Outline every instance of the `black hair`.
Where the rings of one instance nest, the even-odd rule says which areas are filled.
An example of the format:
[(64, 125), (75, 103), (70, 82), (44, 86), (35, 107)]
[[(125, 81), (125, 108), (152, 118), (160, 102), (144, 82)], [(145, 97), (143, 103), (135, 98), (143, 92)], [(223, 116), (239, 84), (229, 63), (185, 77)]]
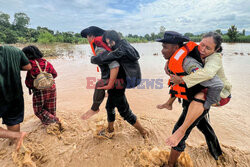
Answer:
[(178, 43), (179, 48), (180, 48), (185, 45), (184, 44), (183, 42), (182, 42), (180, 43)]
[(220, 53), (221, 51), (222, 53), (222, 49), (223, 50), (221, 45), (222, 43), (222, 39), (221, 35), (215, 32), (209, 32), (205, 34), (204, 33), (203, 38), (212, 37), (214, 41), (215, 45), (216, 43), (215, 50), (215, 51)]
[(28, 59), (32, 60), (35, 59), (42, 58), (43, 56), (43, 55), (39, 49), (35, 46), (34, 45), (30, 45), (28, 46), (23, 48), (22, 51), (24, 52)]
[(107, 37), (110, 41), (114, 41), (116, 44), (120, 42), (121, 41), (121, 37), (120, 36), (116, 31), (112, 30), (107, 30), (109, 31), (105, 31), (103, 35), (103, 40), (106, 44), (106, 41)]

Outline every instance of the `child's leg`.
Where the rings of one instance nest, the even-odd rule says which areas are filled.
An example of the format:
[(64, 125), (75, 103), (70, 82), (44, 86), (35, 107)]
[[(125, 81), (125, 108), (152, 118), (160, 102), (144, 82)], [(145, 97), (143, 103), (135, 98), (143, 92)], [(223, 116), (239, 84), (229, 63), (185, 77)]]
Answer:
[(45, 119), (43, 113), (43, 109), (44, 101), (43, 94), (42, 92), (38, 90), (34, 90), (33, 95), (33, 107), (34, 113), (41, 121), (43, 123)]
[[(188, 110), (187, 114), (183, 123), (172, 135), (172, 136), (169, 137), (166, 142), (167, 144), (173, 147), (177, 146), (178, 144), (184, 136), (186, 132), (186, 131), (195, 120), (201, 116), (204, 111), (203, 103), (199, 102), (193, 100), (190, 104)], [(196, 99), (205, 100), (204, 95), (204, 93), (200, 92), (195, 97)]]
[(176, 98), (177, 97), (170, 97), (166, 103), (159, 105), (156, 106), (158, 107), (156, 108), (161, 109), (165, 108), (169, 110), (172, 110), (172, 105)]
[(55, 122), (59, 122), (59, 119), (55, 116), (56, 112), (56, 97), (51, 96), (54, 95), (55, 95), (55, 89), (50, 89), (52, 90), (42, 90), (34, 92), (33, 99), (33, 103), (34, 111), (37, 117), (41, 120), (43, 124), (47, 125)]
[(96, 84), (96, 86), (93, 97), (93, 103), (91, 109), (91, 110), (96, 111), (100, 110), (99, 109), (99, 107), (104, 99), (105, 95), (105, 90), (103, 89), (97, 89), (98, 87), (102, 87), (108, 84), (108, 80), (100, 79), (102, 80), (99, 80)]
[(100, 79), (102, 80), (99, 80), (96, 84), (96, 85), (93, 97), (93, 103), (91, 109), (87, 111), (87, 112), (83, 114), (81, 118), (84, 120), (88, 119), (89, 118), (99, 112), (99, 107), (104, 99), (105, 95), (105, 90), (103, 89), (96, 89), (99, 87), (104, 87), (102, 86), (107, 85), (108, 81), (106, 80)]
[(45, 102), (44, 108), (47, 109), (48, 113), (49, 112), (46, 117), (48, 117), (47, 119), (49, 120), (46, 122), (55, 123), (53, 122), (59, 123), (59, 120), (57, 116), (56, 118), (56, 116), (56, 89), (54, 85), (51, 89), (47, 90), (47, 96), (44, 97), (46, 97)]

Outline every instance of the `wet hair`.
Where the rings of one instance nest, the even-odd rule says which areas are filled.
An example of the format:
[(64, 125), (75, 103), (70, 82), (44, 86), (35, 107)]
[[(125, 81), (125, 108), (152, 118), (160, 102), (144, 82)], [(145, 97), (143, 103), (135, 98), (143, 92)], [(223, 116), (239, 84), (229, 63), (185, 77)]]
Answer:
[(107, 30), (109, 31), (105, 31), (103, 35), (103, 40), (106, 44), (106, 41), (107, 37), (110, 41), (114, 41), (115, 43), (119, 43), (121, 41), (121, 37), (120, 36), (116, 31), (112, 30)]
[(39, 49), (35, 46), (34, 45), (30, 45), (22, 49), (23, 53), (24, 52), (28, 59), (32, 59), (30, 60), (41, 58), (43, 57), (43, 55)]
[(215, 50), (215, 51), (220, 53), (221, 51), (222, 53), (222, 48), (221, 43), (222, 45), (222, 39), (221, 35), (215, 32), (209, 32), (205, 34), (204, 33), (203, 38), (212, 37), (214, 41), (215, 45), (216, 43)]

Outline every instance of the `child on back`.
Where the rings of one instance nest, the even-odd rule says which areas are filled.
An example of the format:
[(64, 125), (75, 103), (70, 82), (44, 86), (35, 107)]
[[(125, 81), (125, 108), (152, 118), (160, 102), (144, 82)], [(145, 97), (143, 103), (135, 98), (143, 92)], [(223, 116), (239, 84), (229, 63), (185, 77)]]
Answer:
[(56, 86), (54, 81), (54, 84), (49, 88), (40, 90), (34, 87), (34, 81), (36, 77), (40, 74), (41, 70), (46, 72), (52, 74), (53, 78), (57, 78), (57, 73), (51, 63), (41, 57), (43, 57), (43, 55), (37, 47), (32, 45), (30, 45), (22, 49), (25, 54), (29, 60), (32, 66), (31, 70), (27, 72), (25, 83), (26, 85), (29, 89), (30, 95), (33, 91), (33, 107), (35, 115), (39, 118), (44, 125), (48, 125), (52, 123), (57, 123), (61, 125), (57, 116), (56, 115)]
[[(99, 112), (99, 107), (104, 99), (105, 95), (105, 89), (112, 89), (114, 86), (119, 69), (120, 64), (116, 61), (112, 61), (111, 63), (107, 64), (99, 64), (98, 66), (100, 67), (101, 71), (101, 80), (99, 80), (96, 84), (96, 85), (93, 97), (93, 103), (90, 109), (82, 115), (81, 119), (85, 120), (91, 117), (97, 113)], [(92, 26), (82, 30), (81, 34), (83, 38), (87, 38), (88, 41), (91, 47), (94, 56), (102, 55), (107, 55), (111, 50), (103, 41), (102, 36), (104, 32), (104, 30), (100, 28), (95, 26)]]

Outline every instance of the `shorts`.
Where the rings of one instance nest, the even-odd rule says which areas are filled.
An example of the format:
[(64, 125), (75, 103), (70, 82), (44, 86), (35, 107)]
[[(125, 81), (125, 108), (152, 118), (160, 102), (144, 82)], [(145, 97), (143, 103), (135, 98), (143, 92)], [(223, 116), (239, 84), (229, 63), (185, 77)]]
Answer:
[[(229, 102), (231, 99), (231, 95), (230, 95), (226, 98), (221, 98), (220, 101), (214, 104), (211, 105), (214, 107), (218, 107), (226, 105), (228, 102), (229, 104)], [(204, 93), (204, 97), (206, 101), (207, 88), (205, 89), (202, 90), (202, 92)]]
[(6, 124), (8, 126), (13, 126), (21, 123), (22, 121), (23, 123), (24, 115), (24, 102), (23, 95), (22, 97), (15, 99), (8, 103), (6, 103), (0, 106), (0, 118), (2, 118), (2, 124)]

